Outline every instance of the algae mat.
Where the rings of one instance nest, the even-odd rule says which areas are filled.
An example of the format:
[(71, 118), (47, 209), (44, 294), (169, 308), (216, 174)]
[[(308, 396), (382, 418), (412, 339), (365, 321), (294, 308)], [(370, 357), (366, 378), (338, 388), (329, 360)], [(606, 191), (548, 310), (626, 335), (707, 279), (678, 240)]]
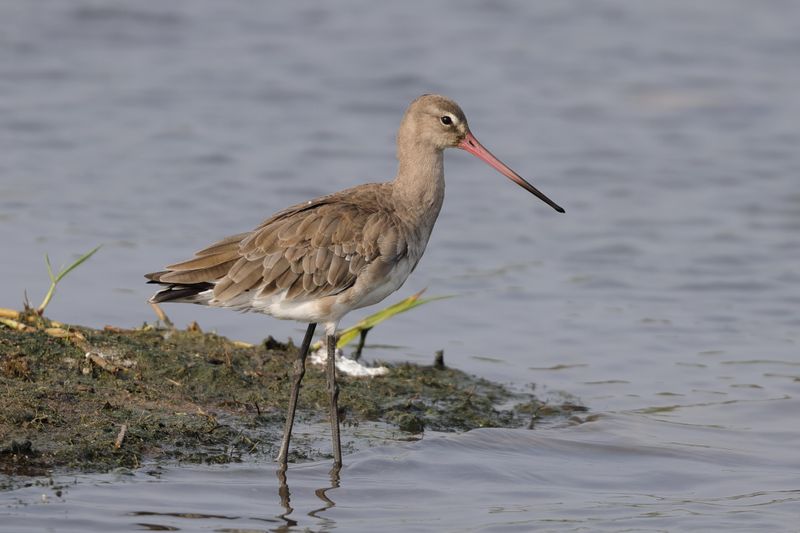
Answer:
[[(0, 325), (0, 472), (8, 474), (44, 474), (54, 470), (105, 470), (121, 467), (135, 467), (148, 460), (220, 462), (240, 461), (245, 456), (273, 457), (279, 444), (290, 383), (289, 372), (297, 350), (290, 340), (286, 345), (270, 338), (257, 346), (249, 346), (193, 327), (186, 330), (148, 326), (130, 330), (108, 327), (103, 330), (61, 325), (56, 330), (70, 333), (57, 337), (44, 318), (23, 332)], [(462, 431), (480, 427), (531, 427), (541, 416), (568, 416), (584, 408), (573, 404), (545, 405), (530, 394), (514, 393), (502, 386), (450, 368), (405, 364), (389, 366), (387, 375), (371, 378), (341, 377), (340, 405), (346, 451), (371, 444), (370, 438), (358, 437), (354, 427), (384, 427), (394, 439), (412, 438), (427, 429), (442, 431)], [(300, 425), (323, 423), (328, 404), (323, 370), (309, 365), (303, 384), (298, 411)], [(290, 461), (325, 458), (324, 432), (317, 441), (294, 440)]]

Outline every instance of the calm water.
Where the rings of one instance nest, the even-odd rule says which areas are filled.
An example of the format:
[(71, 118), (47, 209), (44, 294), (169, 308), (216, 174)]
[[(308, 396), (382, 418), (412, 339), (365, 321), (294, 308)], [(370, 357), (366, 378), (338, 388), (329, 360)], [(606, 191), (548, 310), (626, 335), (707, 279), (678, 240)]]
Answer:
[[(37, 303), (48, 285), (43, 254), (62, 264), (101, 242), (105, 248), (66, 280), (48, 311), (53, 318), (85, 324), (131, 326), (153, 319), (141, 275), (187, 255), (216, 238), (249, 229), (285, 205), (366, 181), (388, 180), (394, 173), (393, 136), (406, 104), (422, 92), (443, 92), (461, 103), (479, 140), (568, 210), (560, 216), (464, 152), (447, 154), (448, 197), (424, 260), (394, 300), (420, 289), (458, 297), (430, 304), (371, 332), (368, 357), (426, 362), (441, 348), (449, 364), (523, 389), (534, 385), (541, 397), (573, 395), (600, 417), (587, 424), (530, 431), (483, 430), (457, 436), (428, 435), (422, 442), (364, 450), (347, 458), (338, 487), (332, 489), (325, 464), (300, 465), (290, 471), (291, 519), (301, 528), (373, 531), (378, 524), (404, 531), (474, 530), (663, 531), (713, 530), (796, 531), (800, 507), (800, 311), (800, 3), (789, 1), (456, 2), (375, 4), (368, 2), (317, 3), (29, 1), (0, 2), (0, 306), (18, 307), (25, 291)], [(263, 531), (288, 525), (270, 463), (234, 467), (145, 470), (130, 475), (69, 477), (65, 490), (35, 487), (0, 494), (0, 529), (97, 531), (175, 527), (185, 530)], [(303, 335), (297, 324), (191, 306), (166, 308), (177, 324), (190, 322), (245, 340)]]

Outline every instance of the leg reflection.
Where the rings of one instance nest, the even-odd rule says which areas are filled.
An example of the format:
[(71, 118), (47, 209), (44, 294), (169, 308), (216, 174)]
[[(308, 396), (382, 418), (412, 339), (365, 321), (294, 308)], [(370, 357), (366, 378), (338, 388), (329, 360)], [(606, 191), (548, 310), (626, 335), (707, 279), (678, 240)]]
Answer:
[(288, 517), (293, 511), (290, 501), (290, 493), (287, 481), (286, 470), (280, 467), (277, 471), (277, 475), (279, 483), (279, 489), (280, 505), (284, 508), (285, 512), (277, 516), (286, 522), (285, 526), (276, 530), (279, 531), (285, 528), (295, 527), (298, 522)]
[(308, 513), (312, 517), (322, 520), (326, 522), (334, 523), (331, 519), (320, 516), (321, 513), (335, 506), (335, 502), (329, 497), (328, 492), (333, 489), (339, 488), (340, 484), (340, 466), (335, 466), (329, 473), (330, 485), (319, 489), (315, 490), (315, 494), (325, 505)]

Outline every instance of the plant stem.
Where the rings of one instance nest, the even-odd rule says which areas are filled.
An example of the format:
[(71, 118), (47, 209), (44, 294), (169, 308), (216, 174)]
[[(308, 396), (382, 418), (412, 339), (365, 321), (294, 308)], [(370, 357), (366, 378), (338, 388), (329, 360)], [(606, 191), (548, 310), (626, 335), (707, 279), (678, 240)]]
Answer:
[(57, 284), (68, 274), (77, 267), (87, 260), (99, 250), (102, 245), (101, 244), (80, 257), (75, 261), (56, 275), (54, 275), (52, 269), (49, 257), (46, 253), (45, 257), (46, 265), (51, 282), (50, 286), (42, 302), (37, 309), (37, 313), (41, 316), (50, 302), (55, 292)]

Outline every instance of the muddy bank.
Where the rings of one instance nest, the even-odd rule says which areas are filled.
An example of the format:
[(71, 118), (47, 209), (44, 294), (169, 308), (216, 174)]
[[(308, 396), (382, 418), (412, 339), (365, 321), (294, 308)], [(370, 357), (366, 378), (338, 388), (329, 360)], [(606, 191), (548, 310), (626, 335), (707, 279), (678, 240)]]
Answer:
[[(194, 328), (179, 330), (149, 326), (131, 330), (112, 328), (97, 330), (76, 326), (57, 326), (41, 320), (22, 332), (0, 325), (0, 474), (45, 474), (53, 470), (107, 470), (119, 467), (136, 467), (147, 459), (220, 463), (242, 460), (247, 454), (268, 459), (277, 453), (290, 384), (289, 372), (296, 353), (295, 345), (270, 339), (254, 347)], [(479, 427), (528, 427), (541, 417), (568, 416), (584, 409), (576, 405), (545, 405), (529, 394), (513, 393), (504, 387), (450, 368), (404, 364), (389, 366), (388, 375), (372, 378), (341, 377), (341, 403), (345, 452), (382, 440), (410, 438), (426, 430), (461, 431)], [(309, 364), (300, 396), (298, 437), (293, 441), (291, 460), (317, 459), (327, 456), (327, 436), (324, 432), (327, 401), (323, 369)], [(311, 437), (303, 437), (303, 427)]]

